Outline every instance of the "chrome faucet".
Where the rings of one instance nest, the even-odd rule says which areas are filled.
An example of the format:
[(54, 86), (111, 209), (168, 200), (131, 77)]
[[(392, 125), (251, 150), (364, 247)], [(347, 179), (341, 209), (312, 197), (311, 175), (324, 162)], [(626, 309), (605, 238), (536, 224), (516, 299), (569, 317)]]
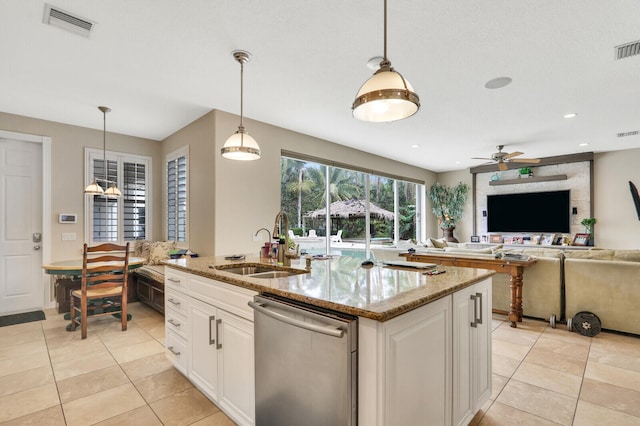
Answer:
[(285, 239), (284, 256), (284, 266), (291, 266), (291, 261), (287, 254), (289, 246), (289, 220), (287, 215), (285, 211), (280, 211), (276, 216), (275, 220), (274, 229), (272, 235), (274, 239), (278, 238), (279, 241), (281, 233), (281, 222), (284, 218), (284, 226), (285, 230), (284, 235)]

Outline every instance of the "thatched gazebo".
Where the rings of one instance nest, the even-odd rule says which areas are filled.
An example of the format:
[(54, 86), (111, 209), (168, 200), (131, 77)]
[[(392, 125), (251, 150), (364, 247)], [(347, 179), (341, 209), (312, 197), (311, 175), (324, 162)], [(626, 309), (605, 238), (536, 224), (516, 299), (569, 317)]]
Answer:
[[(330, 217), (336, 219), (360, 218), (365, 217), (366, 211), (366, 200), (354, 199), (337, 201), (330, 204)], [(369, 203), (370, 216), (385, 220), (392, 220), (394, 217), (394, 213), (384, 209), (370, 202)], [(308, 216), (313, 219), (317, 219), (326, 217), (326, 208), (321, 208), (308, 213)]]

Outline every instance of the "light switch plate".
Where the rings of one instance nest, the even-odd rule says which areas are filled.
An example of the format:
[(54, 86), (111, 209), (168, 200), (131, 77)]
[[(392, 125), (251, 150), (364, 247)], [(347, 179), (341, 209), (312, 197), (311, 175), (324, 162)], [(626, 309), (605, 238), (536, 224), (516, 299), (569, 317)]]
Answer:
[(70, 233), (62, 233), (62, 240), (65, 241), (75, 241), (76, 239), (76, 233), (74, 232)]

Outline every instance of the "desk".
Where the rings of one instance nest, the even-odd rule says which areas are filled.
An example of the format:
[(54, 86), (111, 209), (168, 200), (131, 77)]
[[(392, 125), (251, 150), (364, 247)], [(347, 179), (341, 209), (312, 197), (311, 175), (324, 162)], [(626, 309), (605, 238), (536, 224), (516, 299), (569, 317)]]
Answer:
[[(58, 313), (69, 313), (70, 309), (69, 294), (71, 290), (79, 289), (81, 284), (80, 278), (82, 273), (82, 259), (69, 260), (54, 262), (42, 266), (45, 273), (55, 277), (55, 287), (56, 301), (58, 304)], [(135, 281), (131, 274), (128, 283), (128, 301), (132, 302), (136, 301), (136, 290), (134, 285)], [(129, 257), (129, 269), (130, 271), (141, 267), (146, 259), (138, 257)], [(93, 268), (100, 264), (92, 264)]]
[(523, 313), (522, 302), (523, 274), (524, 268), (533, 264), (537, 261), (534, 257), (527, 260), (507, 260), (499, 258), (488, 257), (484, 258), (455, 254), (417, 253), (401, 253), (408, 261), (425, 262), (435, 263), (447, 266), (455, 266), (487, 269), (510, 275), (510, 309), (508, 314), (508, 318), (511, 322), (511, 327), (516, 328), (517, 322), (521, 322)]

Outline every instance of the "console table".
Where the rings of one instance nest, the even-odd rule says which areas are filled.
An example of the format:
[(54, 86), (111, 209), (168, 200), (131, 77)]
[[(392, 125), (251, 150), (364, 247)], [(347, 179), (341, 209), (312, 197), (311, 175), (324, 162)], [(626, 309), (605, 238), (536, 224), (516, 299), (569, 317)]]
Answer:
[(508, 314), (508, 318), (511, 322), (511, 327), (516, 328), (517, 322), (521, 322), (523, 313), (522, 302), (523, 274), (524, 268), (533, 264), (537, 261), (534, 257), (527, 260), (515, 260), (490, 257), (485, 258), (453, 254), (448, 255), (433, 253), (417, 253), (401, 253), (400, 256), (404, 256), (408, 261), (435, 263), (447, 266), (455, 266), (487, 269), (510, 275), (510, 309)]

